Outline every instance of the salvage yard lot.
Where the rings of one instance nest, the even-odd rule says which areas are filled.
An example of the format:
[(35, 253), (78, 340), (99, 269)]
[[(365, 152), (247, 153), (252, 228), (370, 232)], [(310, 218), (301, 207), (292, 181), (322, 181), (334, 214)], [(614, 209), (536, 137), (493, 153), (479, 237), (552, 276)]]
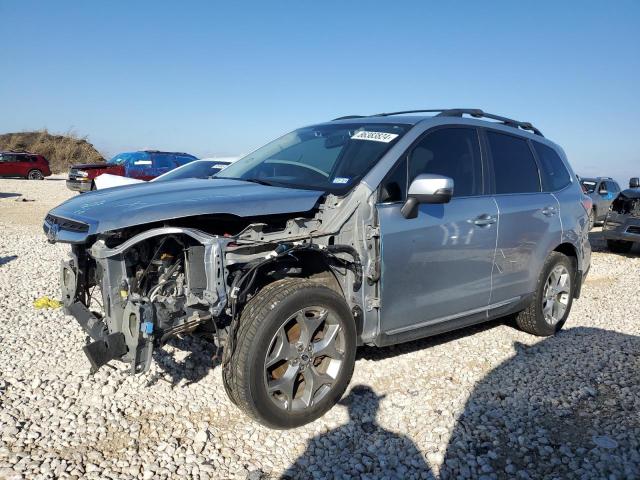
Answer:
[(205, 478), (456, 478), (638, 478), (640, 472), (640, 248), (625, 256), (606, 252), (598, 228), (592, 234), (592, 270), (561, 334), (546, 340), (517, 331), (505, 320), (391, 348), (361, 348), (352, 381), (342, 402), (321, 419), (293, 431), (269, 431), (243, 416), (224, 394), (219, 368), (209, 368), (215, 349), (199, 339), (174, 340), (165, 351), (157, 352), (149, 374), (130, 377), (120, 363), (91, 376), (81, 347), (85, 337), (77, 323), (59, 310), (35, 310), (33, 300), (44, 295), (58, 297), (58, 266), (69, 247), (48, 244), (40, 228), (46, 211), (72, 195), (60, 177), (43, 181), (0, 180), (0, 474), (0, 478), (166, 478), (175, 476)]

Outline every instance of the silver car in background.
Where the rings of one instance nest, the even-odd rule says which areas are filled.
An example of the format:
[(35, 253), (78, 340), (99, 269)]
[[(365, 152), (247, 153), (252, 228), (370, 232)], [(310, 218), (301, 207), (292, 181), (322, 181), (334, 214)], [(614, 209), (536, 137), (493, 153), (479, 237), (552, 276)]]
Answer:
[(590, 217), (591, 228), (597, 223), (603, 222), (612, 203), (620, 192), (620, 188), (617, 182), (610, 177), (597, 177), (593, 178), (581, 177), (580, 181), (584, 191), (591, 199), (593, 203), (592, 209), (589, 213)]
[(43, 227), (50, 241), (71, 243), (72, 257), (62, 265), (61, 279), (65, 312), (74, 316), (93, 340), (83, 348), (95, 370), (113, 359), (129, 363), (133, 374), (147, 371), (154, 351), (176, 335), (198, 334), (211, 337), (224, 351), (221, 362), (224, 386), (231, 400), (255, 420), (274, 428), (292, 428), (315, 420), (336, 404), (351, 379), (358, 345), (384, 346), (405, 342), (513, 314), (521, 330), (537, 335), (553, 335), (563, 326), (590, 266), (588, 202), (561, 148), (530, 124), (472, 109), (448, 109), (385, 113), (371, 116), (354, 115), (296, 130), (249, 154), (210, 179), (184, 179), (95, 192), (65, 202), (48, 213)]

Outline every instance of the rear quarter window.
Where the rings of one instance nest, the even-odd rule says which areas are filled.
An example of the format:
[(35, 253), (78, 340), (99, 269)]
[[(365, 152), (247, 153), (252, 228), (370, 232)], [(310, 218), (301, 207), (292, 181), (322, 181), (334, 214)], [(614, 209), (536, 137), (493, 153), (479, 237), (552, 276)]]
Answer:
[(541, 168), (542, 186), (543, 190), (548, 192), (561, 190), (571, 183), (571, 176), (569, 172), (557, 152), (552, 148), (539, 142), (534, 141), (533, 144), (540, 163)]

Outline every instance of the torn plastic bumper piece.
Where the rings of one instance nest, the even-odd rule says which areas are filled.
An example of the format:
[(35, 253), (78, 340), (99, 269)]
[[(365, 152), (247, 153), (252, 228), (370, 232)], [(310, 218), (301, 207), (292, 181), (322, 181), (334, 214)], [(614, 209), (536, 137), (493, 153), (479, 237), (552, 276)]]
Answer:
[(75, 302), (64, 309), (66, 313), (71, 315), (75, 318), (85, 331), (94, 341), (83, 347), (83, 350), (87, 357), (91, 365), (91, 372), (94, 373), (101, 367), (112, 360), (121, 359), (127, 352), (127, 348), (124, 335), (120, 332), (109, 334), (108, 329), (104, 322), (93, 314), (82, 302)]
[(120, 331), (109, 335), (100, 340), (97, 340), (83, 347), (83, 350), (90, 362), (92, 373), (95, 373), (98, 369), (112, 360), (120, 358), (127, 353), (127, 349), (124, 336)]
[(76, 302), (68, 306), (64, 306), (64, 313), (73, 316), (92, 339), (97, 340), (101, 340), (108, 334), (108, 330), (106, 324), (92, 313), (82, 302)]

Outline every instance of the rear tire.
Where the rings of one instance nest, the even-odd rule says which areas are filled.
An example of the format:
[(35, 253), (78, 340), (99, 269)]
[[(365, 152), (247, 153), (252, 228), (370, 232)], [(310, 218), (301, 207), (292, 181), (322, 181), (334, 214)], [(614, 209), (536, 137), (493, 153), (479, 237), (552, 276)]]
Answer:
[(42, 180), (44, 179), (44, 175), (41, 171), (37, 169), (32, 169), (34, 170), (29, 171), (27, 175), (27, 179), (32, 180)]
[(575, 286), (576, 267), (574, 259), (554, 250), (547, 258), (540, 274), (533, 300), (530, 305), (516, 316), (516, 323), (521, 330), (534, 335), (543, 336), (550, 336), (559, 331), (565, 323), (571, 308)]
[(630, 252), (633, 246), (633, 242), (621, 240), (611, 240), (607, 239), (607, 247), (611, 252), (625, 254)]
[(279, 429), (292, 428), (308, 423), (324, 415), (342, 396), (351, 378), (355, 362), (356, 340), (355, 323), (348, 306), (342, 297), (334, 291), (316, 282), (303, 279), (285, 279), (267, 286), (251, 299), (244, 308), (236, 336), (235, 348), (223, 379), (231, 400), (249, 416), (266, 426)]

